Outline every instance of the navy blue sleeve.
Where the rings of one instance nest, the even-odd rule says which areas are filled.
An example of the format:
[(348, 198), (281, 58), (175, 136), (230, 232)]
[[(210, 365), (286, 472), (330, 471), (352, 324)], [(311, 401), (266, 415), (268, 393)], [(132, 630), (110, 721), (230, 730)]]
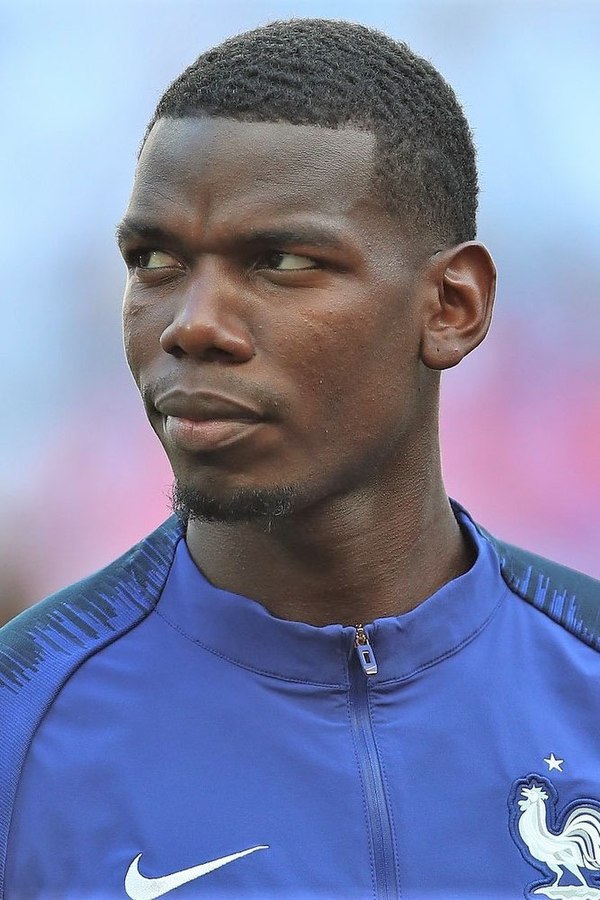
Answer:
[(0, 897), (3, 892), (7, 844), (14, 800), (25, 756), (38, 725), (64, 684), (85, 660), (127, 632), (148, 615), (159, 600), (183, 529), (177, 518), (173, 516), (152, 534), (102, 571), (63, 590), (30, 608), (0, 629)]

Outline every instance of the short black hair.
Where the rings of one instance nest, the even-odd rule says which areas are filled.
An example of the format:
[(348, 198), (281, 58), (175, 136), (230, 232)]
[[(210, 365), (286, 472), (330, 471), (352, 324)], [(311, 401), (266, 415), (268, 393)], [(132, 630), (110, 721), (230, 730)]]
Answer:
[(452, 89), (430, 63), (412, 52), (408, 46), (361, 24), (323, 19), (295, 19), (273, 23), (233, 37), (204, 53), (165, 90), (146, 132), (146, 138), (157, 120), (203, 114), (248, 121), (284, 122), (333, 128), (348, 126), (373, 132), (376, 140), (375, 186), (384, 206), (402, 222), (440, 245), (449, 246), (475, 238), (478, 188), (474, 146), (468, 122)]

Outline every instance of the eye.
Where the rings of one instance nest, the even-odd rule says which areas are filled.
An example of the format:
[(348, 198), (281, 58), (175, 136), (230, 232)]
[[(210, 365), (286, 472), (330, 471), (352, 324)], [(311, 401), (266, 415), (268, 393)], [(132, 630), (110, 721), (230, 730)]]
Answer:
[(141, 269), (152, 270), (167, 268), (180, 267), (180, 264), (177, 259), (167, 252), (158, 250), (150, 250), (133, 253), (131, 256), (131, 264), (136, 267)]
[(292, 253), (288, 253), (281, 251), (273, 251), (266, 254), (258, 261), (257, 268), (266, 268), (273, 269), (277, 271), (292, 271), (314, 269), (318, 267), (316, 261), (312, 258)]

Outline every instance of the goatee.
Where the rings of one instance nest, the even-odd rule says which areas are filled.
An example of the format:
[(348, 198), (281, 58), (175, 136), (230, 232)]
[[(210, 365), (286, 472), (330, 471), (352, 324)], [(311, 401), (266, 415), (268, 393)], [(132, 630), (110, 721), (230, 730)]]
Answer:
[(234, 523), (263, 521), (268, 525), (273, 519), (290, 516), (297, 507), (297, 494), (292, 486), (285, 486), (268, 489), (252, 489), (242, 488), (234, 489), (229, 495), (219, 497), (181, 483), (176, 479), (173, 485), (170, 498), (172, 510), (186, 526), (189, 521), (198, 520), (235, 524)]

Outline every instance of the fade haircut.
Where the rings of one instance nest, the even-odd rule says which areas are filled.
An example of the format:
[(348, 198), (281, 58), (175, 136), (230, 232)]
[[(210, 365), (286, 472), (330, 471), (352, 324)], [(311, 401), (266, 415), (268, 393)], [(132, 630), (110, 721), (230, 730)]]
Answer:
[(413, 53), (407, 45), (360, 24), (322, 19), (297, 19), (271, 24), (233, 37), (204, 53), (174, 81), (161, 98), (146, 132), (146, 138), (157, 119), (206, 115), (256, 122), (281, 122), (330, 128), (351, 127), (372, 132), (375, 137), (374, 188), (384, 207), (409, 230), (436, 243), (435, 249), (474, 239), (476, 231), (477, 181), (475, 151), (468, 123), (451, 87), (430, 63)]

